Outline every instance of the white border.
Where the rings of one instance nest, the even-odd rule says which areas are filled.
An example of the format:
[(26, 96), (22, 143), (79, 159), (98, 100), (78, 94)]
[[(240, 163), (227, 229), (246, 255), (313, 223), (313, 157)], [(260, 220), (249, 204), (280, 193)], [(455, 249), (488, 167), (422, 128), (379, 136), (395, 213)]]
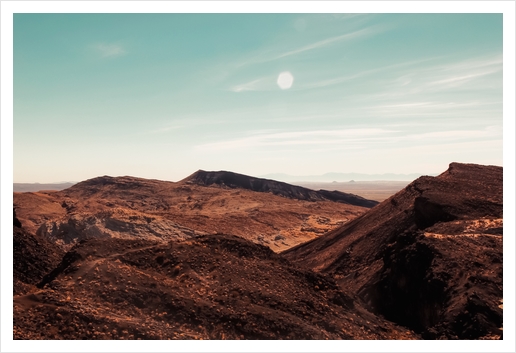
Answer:
[(441, 2), (431, 1), (297, 1), (275, 1), (271, 2), (263, 1), (96, 1), (2, 1), (2, 7), (9, 13), (114, 13), (340, 13), (476, 13), (502, 13), (506, 14), (511, 11), (511, 1), (445, 1)]
[[(444, 1), (440, 2), (422, 1), (373, 1), (357, 2), (315, 1), (241, 2), (230, 1), (160, 2), (130, 2), (88, 2), (32, 1), (10, 2), (2, 1), (1, 6), (1, 74), (1, 215), (2, 287), (1, 308), (1, 351), (80, 352), (98, 351), (129, 352), (155, 351), (160, 352), (176, 351), (247, 352), (269, 351), (306, 352), (322, 351), (333, 352), (351, 351), (422, 352), (436, 351), (479, 352), (490, 351), (515, 352), (514, 300), (515, 296), (514, 286), (515, 212), (515, 111), (514, 107), (515, 93), (515, 3), (511, 1)], [(139, 341), (83, 341), (79, 343), (74, 341), (12, 341), (12, 243), (10, 235), (12, 231), (11, 214), (12, 204), (13, 132), (13, 64), (12, 57), (13, 13), (79, 13), (159, 13), (164, 12), (187, 13), (329, 13), (336, 12), (359, 13), (504, 13), (503, 91), (504, 103), (504, 211), (507, 216), (504, 222), (504, 233), (508, 235), (504, 239), (504, 329), (507, 333), (502, 341), (283, 341)]]

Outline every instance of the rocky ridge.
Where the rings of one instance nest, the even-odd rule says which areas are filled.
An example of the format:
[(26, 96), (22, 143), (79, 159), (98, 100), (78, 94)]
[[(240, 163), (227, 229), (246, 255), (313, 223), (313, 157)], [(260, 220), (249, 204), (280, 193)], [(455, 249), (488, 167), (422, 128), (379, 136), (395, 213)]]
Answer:
[(370, 310), (391, 320), (420, 332), (426, 338), (456, 338), (465, 339), (501, 336), (502, 316), (503, 286), (503, 169), (499, 167), (452, 163), (447, 171), (436, 177), (420, 177), (401, 191), (362, 216), (322, 237), (285, 251), (284, 256), (295, 263), (322, 273), (331, 274), (341, 284), (362, 298)]

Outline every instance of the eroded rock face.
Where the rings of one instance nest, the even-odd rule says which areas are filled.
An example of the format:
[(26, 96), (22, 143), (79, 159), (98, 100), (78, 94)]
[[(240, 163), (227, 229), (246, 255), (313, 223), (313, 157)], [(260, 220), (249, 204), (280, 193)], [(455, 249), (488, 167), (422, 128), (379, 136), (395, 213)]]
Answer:
[(321, 272), (335, 275), (342, 287), (359, 295), (372, 311), (398, 323), (420, 332), (427, 338), (462, 338), (499, 337), (501, 333), (502, 310), (499, 306), (502, 296), (503, 168), (499, 167), (452, 163), (447, 171), (437, 177), (421, 177), (393, 196), (362, 216), (334, 231), (310, 242), (286, 251), (284, 255), (290, 260)]
[(403, 234), (387, 247), (383, 253), (384, 264), (381, 270), (359, 291), (359, 295), (369, 304), (372, 311), (382, 314), (388, 319), (421, 332), (424, 338), (450, 338), (473, 339), (489, 336), (500, 336), (503, 318), (503, 311), (500, 306), (503, 296), (502, 240), (500, 236), (495, 236), (484, 233), (456, 235), (419, 232)]
[(444, 299), (445, 282), (446, 278), (439, 278), (429, 269), (436, 255), (436, 250), (424, 243), (416, 241), (416, 234), (408, 232), (403, 234), (382, 253), (384, 265), (377, 276), (360, 289), (359, 294), (374, 312), (380, 313), (390, 320), (419, 331), (436, 324), (440, 319), (439, 315)]
[(61, 220), (46, 222), (39, 227), (36, 234), (51, 240), (60, 245), (64, 248), (68, 249), (79, 241), (91, 238), (110, 238), (145, 239), (161, 241), (178, 240), (202, 235), (207, 233), (201, 231), (197, 231), (181, 226), (170, 220), (161, 218), (157, 219), (143, 215), (129, 215), (123, 212), (102, 212), (93, 214), (84, 214), (72, 215)]

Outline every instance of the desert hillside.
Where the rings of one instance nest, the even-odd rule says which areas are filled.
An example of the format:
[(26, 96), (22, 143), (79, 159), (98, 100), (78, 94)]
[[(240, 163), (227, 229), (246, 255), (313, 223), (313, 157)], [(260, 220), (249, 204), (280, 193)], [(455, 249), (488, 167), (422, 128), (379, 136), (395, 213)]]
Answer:
[[(221, 177), (220, 172), (202, 172), (206, 180), (217, 180), (216, 184), (202, 181), (198, 172), (180, 182), (171, 182), (130, 177), (113, 177), (105, 176), (86, 180), (62, 191), (48, 192), (14, 193), (14, 204), (19, 218), (29, 232), (44, 236), (68, 249), (79, 240), (91, 237), (116, 237), (160, 240), (185, 239), (204, 234), (224, 233), (236, 235), (271, 248), (275, 251), (280, 251), (314, 238), (355, 218), (378, 203), (355, 195), (338, 192), (315, 191), (283, 183), (226, 172)], [(260, 184), (274, 187), (257, 189), (250, 186)], [(239, 180), (240, 184), (232, 183), (235, 178)]]

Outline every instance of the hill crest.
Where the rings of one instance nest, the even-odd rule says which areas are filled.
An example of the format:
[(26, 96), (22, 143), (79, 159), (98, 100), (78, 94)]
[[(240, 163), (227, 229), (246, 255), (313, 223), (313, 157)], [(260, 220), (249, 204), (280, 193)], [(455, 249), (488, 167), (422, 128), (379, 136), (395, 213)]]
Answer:
[(194, 173), (180, 182), (189, 183), (206, 186), (216, 185), (221, 187), (246, 189), (257, 192), (267, 192), (284, 197), (294, 199), (310, 201), (332, 201), (370, 208), (375, 206), (379, 202), (366, 199), (357, 195), (336, 191), (319, 190), (318, 191), (270, 179), (259, 178), (227, 171), (209, 171), (199, 170)]

